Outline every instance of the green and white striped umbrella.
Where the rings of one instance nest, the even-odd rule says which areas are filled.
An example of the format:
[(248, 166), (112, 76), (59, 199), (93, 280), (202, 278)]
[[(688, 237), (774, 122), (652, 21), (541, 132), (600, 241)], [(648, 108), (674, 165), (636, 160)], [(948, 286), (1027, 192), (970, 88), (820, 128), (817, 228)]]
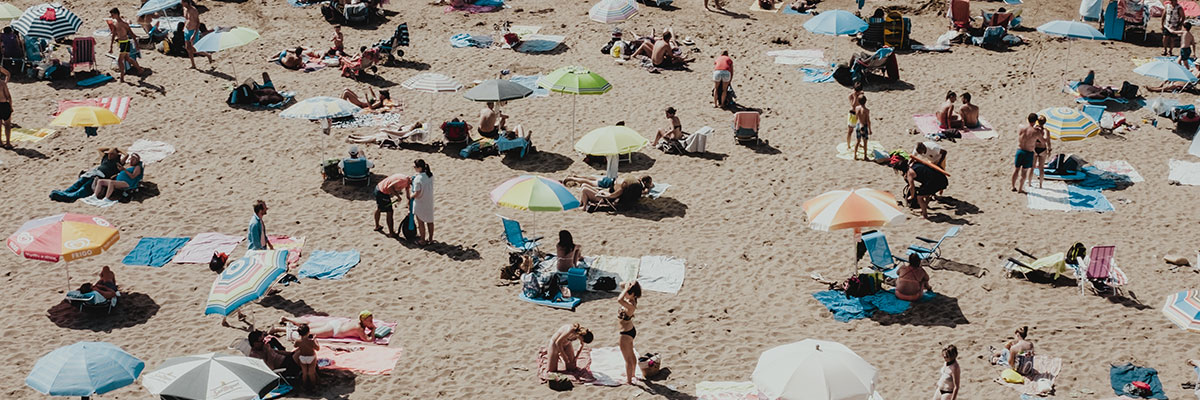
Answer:
[[(550, 73), (537, 81), (537, 85), (554, 92), (576, 95), (598, 95), (606, 93), (613, 87), (606, 79), (580, 66), (565, 66)], [(573, 96), (572, 107), (572, 118), (573, 126), (571, 134), (571, 141), (573, 141), (576, 120), (575, 115), (576, 101)]]

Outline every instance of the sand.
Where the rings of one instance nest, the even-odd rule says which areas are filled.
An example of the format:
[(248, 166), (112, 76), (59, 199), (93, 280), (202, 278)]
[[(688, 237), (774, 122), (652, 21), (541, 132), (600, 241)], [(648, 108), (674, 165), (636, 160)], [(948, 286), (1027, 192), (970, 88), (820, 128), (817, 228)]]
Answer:
[[(878, 390), (888, 399), (926, 398), (932, 392), (943, 345), (955, 343), (962, 353), (963, 398), (1015, 398), (1018, 394), (991, 381), (999, 372), (980, 357), (988, 345), (999, 345), (1019, 326), (1028, 325), (1037, 349), (1064, 358), (1057, 394), (1087, 399), (1109, 395), (1108, 364), (1130, 361), (1157, 368), (1170, 397), (1191, 395), (1178, 384), (1195, 378), (1183, 361), (1196, 356), (1193, 335), (1176, 329), (1158, 310), (1166, 294), (1191, 287), (1193, 272), (1168, 270), (1163, 254), (1194, 254), (1196, 188), (1167, 185), (1167, 159), (1185, 157), (1189, 134), (1174, 135), (1163, 121), (1128, 134), (1056, 144), (1056, 151), (1078, 153), (1088, 160), (1128, 160), (1147, 180), (1107, 194), (1117, 211), (1107, 213), (1033, 211), (1008, 187), (1016, 132), (1028, 112), (1075, 103), (1059, 90), (1064, 80), (1095, 68), (1100, 83), (1152, 85), (1158, 82), (1131, 73), (1131, 57), (1157, 56), (1155, 34), (1147, 45), (1117, 42), (1061, 41), (1030, 31), (1016, 32), (1033, 42), (1001, 52), (959, 45), (950, 53), (900, 54), (902, 84), (868, 88), (876, 139), (888, 149), (914, 147), (912, 114), (933, 112), (946, 90), (971, 91), (986, 118), (1002, 131), (997, 140), (949, 142), (950, 200), (935, 205), (929, 222), (915, 216), (885, 229), (894, 250), (958, 224), (963, 232), (942, 246), (950, 267), (985, 270), (982, 278), (946, 269), (931, 270), (933, 287), (948, 300), (898, 316), (840, 323), (810, 296), (822, 288), (808, 274), (841, 277), (853, 268), (850, 233), (808, 230), (799, 203), (829, 190), (868, 187), (899, 193), (904, 183), (888, 168), (836, 158), (835, 145), (843, 139), (846, 89), (836, 84), (805, 84), (795, 66), (773, 64), (767, 50), (822, 48), (842, 59), (859, 49), (846, 39), (812, 35), (799, 27), (807, 17), (746, 11), (746, 1), (733, 2), (727, 15), (705, 12), (700, 0), (680, 0), (672, 11), (646, 7), (622, 28), (644, 34), (667, 25), (697, 43), (693, 71), (651, 74), (598, 53), (612, 27), (585, 20), (589, 2), (513, 0), (512, 9), (490, 14), (447, 13), (422, 1), (392, 2), (390, 22), (376, 29), (344, 28), (347, 47), (355, 49), (389, 36), (396, 23), (409, 22), (413, 43), (401, 67), (381, 67), (374, 86), (388, 86), (404, 106), (404, 119), (440, 122), (462, 113), (474, 124), (480, 106), (454, 94), (420, 94), (401, 89), (397, 84), (422, 71), (445, 73), (464, 83), (494, 77), (504, 68), (519, 74), (546, 73), (562, 65), (583, 64), (615, 85), (606, 95), (580, 98), (576, 135), (622, 120), (648, 137), (667, 125), (661, 110), (673, 105), (688, 131), (712, 125), (711, 157), (682, 157), (644, 149), (621, 171), (673, 184), (667, 194), (633, 215), (526, 212), (496, 207), (486, 199), (489, 189), (524, 172), (556, 177), (601, 171), (572, 151), (569, 99), (560, 95), (512, 102), (504, 110), (533, 133), (539, 153), (527, 160), (465, 160), (431, 151), (365, 149), (378, 174), (411, 173), (413, 159), (427, 159), (437, 179), (437, 245), (421, 250), (371, 232), (371, 192), (321, 180), (319, 161), (345, 153), (344, 136), (373, 129), (337, 129), (327, 137), (312, 123), (224, 105), (231, 83), (269, 71), (277, 85), (304, 98), (367, 88), (328, 69), (309, 74), (260, 61), (288, 46), (326, 47), (331, 30), (316, 9), (254, 0), (243, 3), (203, 1), (206, 24), (250, 26), (263, 34), (259, 41), (215, 55), (214, 69), (189, 70), (187, 60), (148, 52), (141, 62), (155, 72), (143, 80), (86, 89), (46, 81), (10, 83), (16, 102), (13, 120), (24, 127), (43, 127), (59, 99), (131, 95), (134, 105), (125, 122), (88, 139), (77, 128), (0, 155), (5, 202), (0, 223), (8, 233), (30, 218), (64, 212), (100, 214), (120, 227), (122, 239), (106, 253), (64, 266), (6, 256), (3, 271), (7, 304), (2, 316), (5, 398), (43, 398), (21, 382), (40, 355), (80, 340), (116, 343), (154, 368), (172, 356), (218, 351), (246, 333), (224, 327), (201, 311), (214, 275), (205, 266), (170, 264), (160, 269), (119, 265), (140, 236), (191, 236), (208, 230), (243, 236), (254, 199), (267, 201), (269, 232), (307, 237), (306, 251), (358, 249), (363, 261), (341, 281), (307, 281), (242, 308), (261, 326), (285, 316), (321, 313), (346, 317), (366, 308), (399, 325), (391, 345), (405, 350), (391, 376), (327, 374), (318, 398), (627, 398), (644, 389), (584, 387), (560, 395), (537, 383), (534, 354), (560, 324), (577, 322), (596, 331), (595, 348), (617, 345), (616, 303), (608, 296), (590, 297), (574, 313), (521, 303), (515, 286), (498, 286), (498, 270), (508, 259), (495, 213), (518, 218), (530, 232), (548, 237), (569, 228), (586, 255), (669, 255), (688, 259), (687, 281), (678, 295), (648, 292), (637, 310), (638, 349), (662, 354), (671, 376), (649, 385), (654, 394), (687, 399), (699, 381), (748, 381), (761, 351), (808, 337), (841, 341), (881, 369)], [(1137, 301), (1113, 301), (1065, 288), (1005, 278), (999, 266), (1017, 247), (1040, 255), (1063, 251), (1073, 242), (1114, 246)], [(97, 146), (127, 146), (138, 138), (169, 142), (178, 152), (146, 170), (157, 195), (108, 208), (51, 202), (47, 193), (70, 184), (78, 171), (92, 167)], [(763, 109), (762, 135), (770, 144), (754, 149), (735, 145), (727, 127), (733, 116), (710, 105), (711, 58), (728, 48), (737, 66), (734, 84), (740, 105)], [(531, 56), (499, 50), (452, 49), (446, 39), (459, 32), (487, 33), (500, 22), (542, 26), (542, 33), (567, 36), (567, 50)], [(112, 265), (127, 295), (118, 311), (109, 317), (78, 316), (59, 303), (68, 287), (89, 280), (104, 265)], [(1023, 8), (1026, 27), (1077, 16), (1075, 2), (1029, 2)], [(914, 38), (928, 44), (945, 30), (940, 1), (914, 17)], [(69, 5), (86, 21), (82, 33), (102, 28), (109, 4), (75, 2)], [(139, 384), (102, 396), (117, 399), (148, 398)], [(820, 9), (850, 8), (851, 0), (827, 0)], [(1002, 3), (975, 2), (973, 11), (998, 8)], [(1125, 113), (1135, 123), (1150, 112), (1140, 110)], [(905, 2), (871, 1), (869, 8)]]

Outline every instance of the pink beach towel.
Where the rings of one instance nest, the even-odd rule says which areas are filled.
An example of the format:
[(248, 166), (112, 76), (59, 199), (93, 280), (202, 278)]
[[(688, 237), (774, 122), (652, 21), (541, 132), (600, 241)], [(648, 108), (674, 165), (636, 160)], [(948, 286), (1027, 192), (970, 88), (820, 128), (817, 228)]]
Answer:
[(210, 262), (214, 254), (218, 252), (230, 254), (243, 239), (242, 237), (226, 235), (219, 233), (210, 232), (198, 234), (181, 249), (172, 260), (175, 263), (191, 263), (206, 264)]
[(284, 235), (269, 235), (268, 240), (275, 250), (288, 250), (288, 256), (287, 263), (289, 267), (298, 266), (298, 262), (302, 254), (302, 250), (305, 241), (305, 237), (291, 237)]
[(458, 11), (462, 11), (467, 12), (472, 14), (493, 12), (499, 10), (501, 7), (487, 6), (481, 6), (470, 4), (459, 7), (449, 6), (445, 6), (444, 12), (447, 13)]
[[(933, 114), (917, 114), (912, 117), (918, 129), (924, 135), (937, 134), (942, 131), (935, 115)], [(997, 137), (998, 133), (994, 129), (986, 120), (981, 117), (980, 119), (981, 127), (974, 129), (960, 131), (964, 139), (989, 139)]]
[(321, 348), (317, 351), (318, 367), (323, 369), (344, 370), (367, 375), (386, 375), (391, 373), (402, 354), (402, 349), (383, 346), (342, 344), (321, 344)]
[[(348, 318), (327, 316), (308, 315), (301, 317), (314, 324), (335, 321), (342, 323), (349, 320)], [(317, 340), (323, 343), (365, 343), (357, 338), (347, 337), (341, 338), (322, 338)], [(398, 324), (395, 322), (385, 322), (375, 317), (374, 322), (377, 328), (382, 327), (386, 327), (390, 328), (394, 331)], [(379, 345), (385, 346), (389, 344), (390, 338), (394, 335), (390, 334), (382, 338), (376, 338), (373, 343)]]
[[(573, 382), (577, 384), (589, 383), (595, 381), (595, 379), (590, 369), (591, 363), (591, 349), (585, 347), (576, 360), (576, 369), (568, 372), (561, 373), (571, 377)], [(543, 348), (539, 350), (536, 359), (537, 371), (537, 375), (541, 383), (547, 383), (550, 372), (548, 371), (549, 365), (548, 353), (547, 349)]]

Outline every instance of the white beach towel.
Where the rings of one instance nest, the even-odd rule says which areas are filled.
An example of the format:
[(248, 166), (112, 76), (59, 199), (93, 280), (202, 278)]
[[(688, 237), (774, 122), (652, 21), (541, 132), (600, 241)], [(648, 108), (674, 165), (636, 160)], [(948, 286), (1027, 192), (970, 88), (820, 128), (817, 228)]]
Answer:
[(128, 149), (128, 153), (137, 153), (143, 162), (148, 165), (161, 161), (176, 151), (175, 147), (168, 143), (143, 139), (137, 139)]
[(243, 241), (244, 237), (226, 235), (219, 233), (210, 232), (198, 234), (183, 247), (175, 256), (171, 261), (175, 263), (195, 263), (206, 264), (210, 262), (214, 253), (219, 252), (229, 254)]
[(1069, 202), (1069, 195), (1067, 183), (1059, 181), (1046, 181), (1043, 188), (1039, 188), (1032, 186), (1026, 188), (1027, 194), (1027, 206), (1032, 209), (1043, 210), (1072, 211), (1072, 208)]
[(812, 65), (817, 66), (826, 67), (830, 64), (824, 60), (824, 50), (816, 49), (808, 49), (804, 50), (780, 50), (770, 51), (766, 53), (767, 56), (775, 58), (774, 62), (778, 64), (791, 65)]
[(682, 287), (685, 275), (685, 260), (668, 256), (642, 256), (637, 279), (643, 289), (667, 293), (676, 294)]
[(654, 186), (648, 191), (647, 197), (654, 199), (659, 198), (666, 190), (672, 186), (672, 185), (666, 183), (658, 182), (653, 182)]
[(595, 290), (594, 286), (597, 280), (601, 277), (612, 277), (617, 283), (617, 289), (613, 290), (619, 290), (622, 283), (629, 281), (638, 276), (638, 270), (641, 259), (630, 257), (598, 256), (596, 257), (585, 257), (585, 261), (590, 267), (588, 274), (588, 283), (589, 290)]
[(1117, 160), (1113, 161), (1094, 161), (1089, 164), (1099, 170), (1123, 176), (1125, 181), (1126, 180), (1131, 183), (1143, 182), (1144, 178), (1136, 171), (1133, 166), (1126, 161), (1122, 160)]
[(1200, 134), (1196, 134), (1193, 138), (1192, 142), (1188, 150), (1188, 153), (1198, 157), (1200, 157)]
[(1190, 162), (1172, 159), (1169, 162), (1169, 171), (1168, 182), (1172, 184), (1200, 186), (1200, 163)]
[(83, 203), (94, 206), (104, 208), (110, 207), (117, 203), (117, 201), (108, 199), (99, 199), (94, 196), (86, 196), (80, 199)]
[[(595, 348), (591, 350), (591, 371), (596, 380), (588, 384), (603, 386), (618, 386), (623, 385), (626, 379), (624, 358), (620, 351), (619, 347), (606, 347), (604, 348)], [(639, 368), (634, 367), (636, 379), (643, 379), (643, 375)], [(634, 354), (640, 354), (635, 349)]]

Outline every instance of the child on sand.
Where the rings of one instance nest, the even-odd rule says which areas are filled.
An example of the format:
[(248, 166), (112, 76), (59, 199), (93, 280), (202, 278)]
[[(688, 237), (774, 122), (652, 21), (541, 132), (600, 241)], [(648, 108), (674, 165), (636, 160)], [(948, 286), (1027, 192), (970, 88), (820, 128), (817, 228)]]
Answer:
[(868, 140), (871, 131), (869, 110), (866, 106), (867, 100), (865, 96), (858, 96), (858, 105), (855, 109), (855, 113), (857, 121), (855, 128), (856, 141), (853, 150), (854, 159), (857, 160), (860, 146), (862, 148), (863, 156), (863, 160), (869, 160)]
[(1193, 35), (1191, 34), (1190, 29), (1192, 26), (1191, 22), (1184, 22), (1182, 26), (1183, 27), (1181, 36), (1182, 36), (1180, 47), (1180, 54), (1178, 62), (1181, 66), (1188, 67), (1189, 60), (1192, 53), (1193, 53), (1195, 40)]
[(297, 327), (297, 332), (301, 338), (295, 342), (295, 350), (293, 354), (294, 359), (301, 367), (301, 374), (302, 382), (308, 391), (313, 391), (318, 381), (317, 374), (316, 351), (321, 348), (315, 341), (315, 337), (310, 331), (309, 326), (305, 324)]

